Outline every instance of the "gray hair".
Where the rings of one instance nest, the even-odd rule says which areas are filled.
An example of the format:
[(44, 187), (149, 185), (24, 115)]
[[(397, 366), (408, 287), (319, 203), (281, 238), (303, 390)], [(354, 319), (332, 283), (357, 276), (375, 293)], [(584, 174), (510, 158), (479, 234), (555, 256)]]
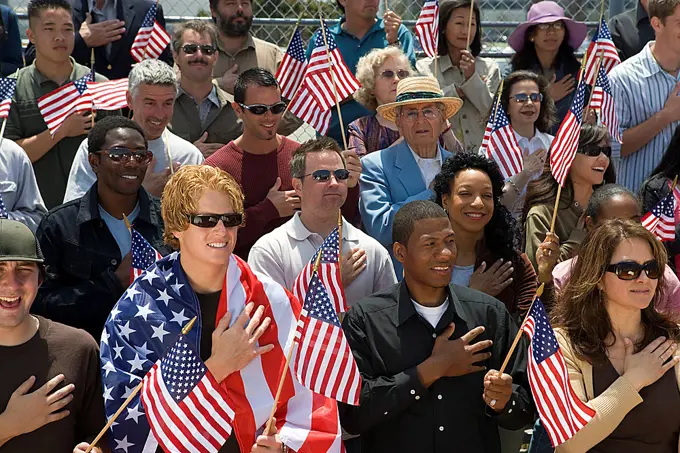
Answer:
[(359, 59), (357, 65), (356, 76), (362, 86), (354, 93), (354, 99), (370, 111), (375, 111), (377, 107), (377, 100), (373, 91), (375, 87), (375, 79), (380, 76), (378, 69), (384, 64), (387, 59), (391, 58), (402, 64), (413, 76), (416, 72), (412, 67), (407, 57), (400, 48), (393, 46), (375, 49)]
[(177, 92), (177, 79), (174, 70), (166, 63), (162, 61), (153, 59), (147, 59), (135, 65), (129, 73), (128, 90), (133, 98), (136, 96), (140, 84), (153, 85), (161, 85), (172, 86)]
[(172, 47), (175, 53), (179, 53), (180, 49), (183, 44), (183, 35), (185, 31), (190, 30), (195, 32), (202, 36), (202, 35), (207, 34), (211, 40), (211, 44), (216, 47), (217, 45), (218, 36), (216, 28), (212, 23), (202, 20), (191, 20), (175, 26), (173, 36)]

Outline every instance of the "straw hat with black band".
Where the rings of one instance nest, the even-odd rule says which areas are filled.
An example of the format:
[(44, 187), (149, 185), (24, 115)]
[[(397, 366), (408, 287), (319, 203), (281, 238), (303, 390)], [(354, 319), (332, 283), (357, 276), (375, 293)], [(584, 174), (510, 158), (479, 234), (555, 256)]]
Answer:
[(377, 111), (388, 121), (394, 122), (397, 115), (397, 110), (401, 107), (415, 104), (438, 103), (443, 105), (443, 115), (446, 120), (456, 114), (463, 104), (463, 100), (456, 97), (444, 97), (437, 79), (431, 76), (412, 76), (399, 81), (397, 88), (397, 92), (396, 101), (378, 106)]

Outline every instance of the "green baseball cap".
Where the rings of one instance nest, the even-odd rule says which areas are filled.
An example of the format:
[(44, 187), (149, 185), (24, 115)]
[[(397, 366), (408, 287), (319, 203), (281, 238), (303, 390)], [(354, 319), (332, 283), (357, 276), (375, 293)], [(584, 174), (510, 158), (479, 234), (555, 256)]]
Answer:
[(17, 221), (6, 219), (0, 219), (0, 261), (29, 261), (43, 263), (44, 259), (37, 240), (33, 232), (25, 225)]

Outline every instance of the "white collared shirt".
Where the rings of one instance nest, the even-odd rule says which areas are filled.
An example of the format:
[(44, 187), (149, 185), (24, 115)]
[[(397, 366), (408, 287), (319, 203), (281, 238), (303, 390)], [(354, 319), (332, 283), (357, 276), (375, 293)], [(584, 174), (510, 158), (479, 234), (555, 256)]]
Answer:
[(442, 158), (440, 146), (437, 147), (437, 155), (433, 158), (423, 158), (413, 151), (413, 149), (407, 144), (421, 172), (421, 174), (425, 183), (425, 187), (429, 188), (436, 175), (440, 173), (442, 166)]
[[(322, 236), (308, 230), (301, 219), (298, 211), (289, 221), (260, 238), (249, 252), (248, 263), (253, 270), (265, 274), (289, 290), (292, 289), (295, 280), (304, 267), (311, 259), (324, 240)], [(366, 267), (350, 285), (345, 286), (345, 295), (349, 305), (373, 293), (387, 289), (397, 283), (391, 259), (386, 249), (374, 239), (343, 220), (342, 239), (342, 250), (343, 256), (356, 247), (363, 249), (366, 253)]]
[[(554, 138), (554, 136), (535, 129), (535, 132), (533, 137), (529, 139), (520, 135), (514, 130), (513, 130), (519, 146), (522, 151), (528, 149), (530, 155), (541, 149), (549, 151), (551, 145)], [(542, 169), (531, 175), (526, 187), (523, 187), (519, 196), (513, 205), (510, 211), (516, 218), (520, 217), (523, 210), (527, 187), (530, 182), (539, 178), (542, 173)]]

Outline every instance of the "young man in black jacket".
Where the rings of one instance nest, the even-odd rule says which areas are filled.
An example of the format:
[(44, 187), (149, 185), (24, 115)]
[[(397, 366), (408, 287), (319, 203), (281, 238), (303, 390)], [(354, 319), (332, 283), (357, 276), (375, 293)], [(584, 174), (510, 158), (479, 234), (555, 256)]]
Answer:
[(123, 219), (124, 214), (135, 229), (163, 256), (171, 250), (162, 243), (163, 223), (160, 212), (160, 201), (149, 195), (141, 185), (151, 157), (143, 131), (137, 123), (124, 117), (109, 117), (95, 125), (88, 135), (89, 160), (98, 180), (84, 196), (52, 209), (39, 225), (37, 235), (47, 263), (48, 275), (39, 293), (34, 309), (36, 313), (71, 326), (85, 329), (96, 338), (100, 337), (105, 320), (114, 305), (130, 284), (131, 276), (131, 237)]

